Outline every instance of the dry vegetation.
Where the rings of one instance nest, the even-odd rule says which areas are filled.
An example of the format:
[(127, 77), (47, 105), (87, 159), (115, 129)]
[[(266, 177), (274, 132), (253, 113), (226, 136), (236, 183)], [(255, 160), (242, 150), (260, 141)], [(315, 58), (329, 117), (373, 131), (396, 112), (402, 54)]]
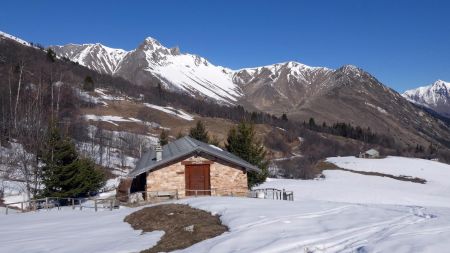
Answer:
[(374, 176), (385, 177), (401, 181), (405, 181), (410, 182), (424, 184), (427, 182), (425, 179), (415, 177), (403, 176), (404, 175), (397, 176), (389, 174), (374, 172), (360, 171), (342, 168), (332, 163), (331, 163), (324, 161), (319, 161), (314, 168), (316, 175), (320, 175), (323, 177), (322, 171), (327, 170), (340, 170), (349, 172), (363, 175)]
[(146, 253), (168, 252), (189, 247), (189, 246), (207, 239), (215, 237), (227, 231), (227, 227), (221, 224), (219, 217), (202, 210), (189, 207), (188, 205), (174, 204), (164, 204), (142, 209), (127, 216), (124, 221), (130, 223), (133, 228), (137, 230), (143, 230), (144, 232), (159, 231), (164, 231), (165, 233), (157, 245), (149, 249), (142, 251)]

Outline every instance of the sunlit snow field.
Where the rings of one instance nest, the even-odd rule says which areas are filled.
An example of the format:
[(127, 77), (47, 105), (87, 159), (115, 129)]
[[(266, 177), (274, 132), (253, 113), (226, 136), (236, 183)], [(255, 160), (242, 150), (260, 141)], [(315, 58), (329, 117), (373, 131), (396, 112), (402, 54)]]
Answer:
[[(450, 246), (450, 166), (441, 163), (418, 159), (391, 157), (383, 159), (360, 159), (352, 157), (335, 157), (327, 160), (343, 168), (365, 171), (381, 172), (386, 174), (419, 177), (427, 180), (426, 184), (401, 181), (385, 177), (362, 175), (344, 171), (332, 170), (324, 172), (326, 179), (312, 180), (271, 179), (259, 187), (272, 187), (294, 191), (295, 202), (288, 201), (222, 197), (207, 197), (186, 199), (177, 201), (221, 215), (221, 219), (231, 230), (219, 236), (199, 243), (179, 252), (199, 253), (204, 252), (259, 252), (263, 253), (288, 252), (447, 252)], [(155, 244), (162, 234), (161, 232), (146, 233), (142, 234), (123, 222), (123, 218), (135, 209), (124, 209), (98, 212), (65, 210), (61, 211), (44, 211), (36, 213), (0, 215), (0, 227), (8, 229), (0, 229), (0, 252), (134, 252), (148, 248)]]

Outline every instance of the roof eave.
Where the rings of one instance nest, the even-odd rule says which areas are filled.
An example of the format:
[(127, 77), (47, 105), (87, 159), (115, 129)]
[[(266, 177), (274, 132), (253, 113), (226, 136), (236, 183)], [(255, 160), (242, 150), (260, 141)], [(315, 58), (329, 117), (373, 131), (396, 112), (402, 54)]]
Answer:
[(149, 166), (145, 167), (134, 173), (132, 171), (128, 176), (135, 177), (143, 173), (145, 173), (154, 170), (154, 169), (166, 164), (183, 157), (191, 154), (199, 152), (203, 152), (212, 156), (217, 157), (223, 160), (231, 163), (236, 164), (242, 167), (247, 171), (251, 171), (259, 173), (262, 171), (257, 167), (247, 162), (244, 162), (248, 164), (240, 163), (238, 163), (227, 157), (216, 153), (211, 152), (203, 147), (200, 146), (194, 150), (177, 155), (165, 160), (160, 161)]

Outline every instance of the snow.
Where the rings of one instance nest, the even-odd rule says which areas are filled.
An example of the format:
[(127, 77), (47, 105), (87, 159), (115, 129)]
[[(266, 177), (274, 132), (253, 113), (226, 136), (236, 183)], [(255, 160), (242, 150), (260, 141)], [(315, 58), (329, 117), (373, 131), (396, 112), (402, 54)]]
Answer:
[(52, 46), (51, 48), (61, 57), (65, 57), (84, 66), (86, 66), (101, 73), (114, 74), (118, 68), (120, 63), (129, 52), (122, 49), (117, 49), (108, 47), (98, 43), (94, 44), (69, 44), (65, 46)]
[[(363, 159), (352, 157), (333, 157), (326, 160), (341, 167), (353, 170), (426, 178), (427, 184), (406, 182), (384, 177), (357, 174), (350, 172), (335, 170), (324, 171), (326, 178), (318, 180), (269, 179), (259, 187), (293, 190), (295, 201), (289, 201), (232, 197), (204, 197), (183, 199), (175, 202), (185, 204), (219, 215), (222, 222), (229, 227), (229, 231), (218, 236), (198, 243), (186, 249), (174, 251), (180, 253), (194, 253), (211, 252), (218, 253), (241, 252), (276, 253), (312, 252), (316, 253), (331, 252), (394, 252), (398, 253), (423, 252), (446, 252), (450, 245), (450, 184), (448, 180), (450, 172), (450, 165), (420, 159), (397, 157), (389, 157), (381, 159)], [(0, 217), (0, 226), (8, 229), (0, 231), (0, 252), (134, 252), (151, 247), (162, 236), (162, 232), (142, 233), (133, 230), (123, 219), (127, 214), (139, 209), (122, 208), (118, 210), (94, 212), (86, 207), (85, 211), (61, 210), (41, 211), (37, 213), (15, 214)], [(111, 181), (110, 186), (117, 182)]]
[(32, 45), (28, 42), (12, 35), (8, 34), (4, 32), (0, 31), (0, 36), (2, 36), (10, 39), (15, 41), (19, 43), (27, 46), (31, 46)]
[(109, 105), (105, 102), (103, 100), (102, 102), (100, 98), (90, 95), (89, 92), (83, 91), (81, 89), (75, 88), (75, 91), (79, 98), (84, 101), (89, 103), (96, 104), (100, 104), (105, 106)]
[(222, 222), (229, 226), (229, 231), (217, 237), (198, 243), (184, 250), (180, 250), (175, 252), (193, 253), (212, 252), (216, 253), (237, 252), (281, 253), (298, 252), (425, 252), (442, 252), (450, 246), (450, 208), (427, 208), (415, 206), (381, 205), (365, 205), (319, 201), (315, 200), (294, 202), (275, 200), (216, 197), (186, 199), (180, 202), (220, 215)]
[(214, 145), (210, 144), (209, 146), (213, 148), (218, 150), (223, 151), (223, 149)]
[[(164, 64), (153, 64), (150, 58), (147, 59), (150, 65), (149, 69), (163, 80), (175, 86), (184, 91), (192, 91), (197, 92), (204, 96), (209, 97), (222, 102), (235, 102), (242, 94), (238, 86), (233, 83), (231, 70), (218, 66), (215, 66), (198, 56), (187, 54), (170, 56)], [(152, 56), (152, 52), (145, 53), (149, 56)]]
[(105, 167), (114, 169), (112, 173), (116, 175), (123, 176), (129, 172), (124, 168), (130, 168), (134, 167), (138, 159), (124, 154), (120, 149), (112, 147), (105, 147), (101, 150), (100, 145), (86, 142), (77, 142), (76, 145), (77, 148), (81, 154), (90, 158), (97, 164), (101, 165)]
[(366, 105), (373, 108), (377, 110), (381, 113), (386, 114), (388, 114), (386, 110), (378, 106), (376, 106), (368, 102), (365, 102)]
[(30, 160), (34, 159), (33, 155), (29, 153), (25, 150), (21, 144), (14, 142), (10, 142), (10, 147), (8, 148), (0, 146), (0, 192), (3, 192), (4, 196), (3, 199), (5, 203), (13, 203), (27, 200), (28, 198), (26, 191), (26, 185), (24, 181), (25, 176), (23, 169), (23, 158), (26, 158), (26, 161), (30, 162)]
[(150, 108), (161, 111), (174, 116), (181, 118), (185, 120), (190, 121), (194, 120), (194, 117), (179, 109), (176, 109), (172, 107), (168, 106), (165, 107), (147, 103), (144, 103), (144, 105)]
[(137, 210), (136, 209), (122, 208), (118, 210), (108, 211), (107, 210), (96, 212), (89, 209), (83, 209), (83, 211), (69, 209), (33, 212), (29, 213), (16, 214), (10, 211), (7, 217), (4, 212), (0, 213), (0, 227), (4, 228), (0, 232), (0, 252), (13, 252), (17, 253), (42, 252), (63, 252), (68, 253), (72, 252), (76, 253), (81, 252), (106, 252), (110, 253), (137, 252), (154, 246), (163, 234), (162, 230), (149, 233), (142, 233), (141, 231), (135, 230), (127, 223), (123, 221), (125, 216)]
[[(212, 64), (205, 59), (196, 55), (188, 54), (180, 54), (178, 49), (174, 48), (170, 49), (162, 45), (155, 39), (148, 37), (144, 41), (137, 49), (131, 51), (127, 51), (120, 49), (110, 48), (101, 44), (85, 44), (81, 45), (73, 44), (52, 47), (59, 56), (68, 58), (85, 66), (102, 73), (115, 74), (122, 68), (127, 68), (122, 64), (129, 64), (130, 61), (124, 60), (133, 56), (138, 50), (140, 58), (143, 54), (145, 57), (142, 69), (150, 72), (159, 78), (162, 83), (169, 87), (194, 94), (199, 94), (222, 102), (226, 104), (233, 104), (242, 94), (240, 89), (232, 80), (233, 72), (229, 69), (220, 66), (216, 66)], [(133, 58), (130, 62), (135, 62)]]
[(363, 175), (345, 171), (333, 170), (328, 170), (324, 171), (325, 179), (315, 180), (302, 180), (272, 179), (262, 185), (263, 188), (283, 188), (294, 191), (295, 198), (299, 200), (313, 200), (334, 201), (350, 203), (380, 204), (433, 206), (446, 207), (450, 208), (450, 185), (446, 179), (450, 177), (450, 165), (432, 161), (412, 158), (394, 157), (390, 157), (382, 159), (367, 159), (352, 157), (334, 157), (326, 160), (344, 168), (353, 170), (378, 172), (398, 176), (402, 175), (426, 179), (427, 183), (423, 184), (406, 181), (401, 181), (384, 177)]
[(450, 175), (450, 165), (420, 159), (397, 157), (389, 157), (382, 159), (361, 159), (353, 157), (334, 157), (326, 160), (347, 169), (426, 178), (428, 182), (424, 184), (400, 181), (384, 177), (357, 174), (344, 171), (333, 170), (325, 171), (325, 179), (313, 180), (270, 179), (259, 187), (293, 190), (295, 202), (275, 200), (235, 198), (202, 198), (181, 200), (181, 202), (220, 215), (222, 221), (229, 227), (230, 231), (219, 236), (199, 243), (187, 249), (178, 251), (187, 253), (216, 252), (261, 252), (265, 253), (292, 252), (421, 252), (446, 252), (450, 245), (450, 184), (447, 179)]
[(86, 120), (99, 121), (107, 122), (116, 126), (120, 126), (114, 122), (142, 122), (141, 120), (133, 118), (125, 118), (121, 116), (111, 116), (107, 115), (105, 116), (101, 116), (89, 114), (85, 115), (84, 116)]
[(113, 96), (105, 93), (107, 92), (107, 91), (103, 89), (97, 88), (94, 90), (100, 97), (101, 98), (105, 100), (120, 101), (125, 100), (125, 97), (119, 96)]
[(446, 82), (442, 80), (437, 80), (432, 84), (405, 91), (402, 96), (412, 102), (428, 107), (434, 107), (440, 104), (450, 104), (449, 100), (450, 88), (450, 82)]

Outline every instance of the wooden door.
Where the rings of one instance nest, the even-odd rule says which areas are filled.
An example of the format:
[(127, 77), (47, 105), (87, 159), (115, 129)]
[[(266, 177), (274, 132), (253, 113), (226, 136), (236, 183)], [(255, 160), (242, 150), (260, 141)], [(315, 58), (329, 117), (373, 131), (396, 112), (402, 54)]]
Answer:
[(186, 165), (185, 169), (186, 187), (186, 196), (205, 195), (211, 195), (210, 188), (210, 164), (196, 164), (194, 165)]

